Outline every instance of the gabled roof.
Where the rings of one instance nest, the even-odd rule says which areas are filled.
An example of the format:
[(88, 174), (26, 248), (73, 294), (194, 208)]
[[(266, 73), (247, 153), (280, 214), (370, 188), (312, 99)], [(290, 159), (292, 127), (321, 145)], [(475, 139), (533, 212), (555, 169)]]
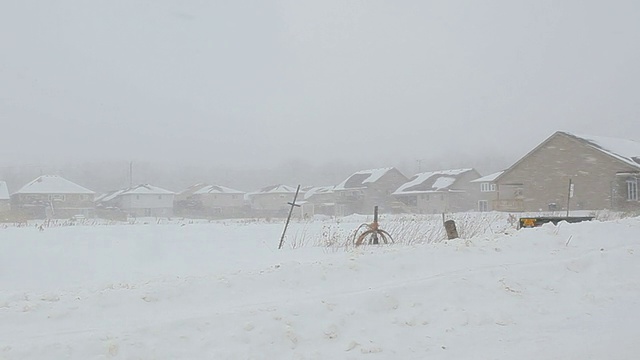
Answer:
[(109, 192), (101, 195), (96, 198), (94, 202), (108, 202), (115, 199), (120, 196), (125, 195), (139, 195), (143, 194), (150, 195), (169, 195), (174, 194), (173, 192), (154, 186), (147, 184), (142, 184), (130, 188), (122, 189)]
[(334, 190), (338, 190), (357, 189), (366, 188), (367, 184), (374, 183), (390, 171), (396, 168), (392, 167), (385, 168), (373, 169), (366, 170), (362, 170), (354, 173), (342, 182), (334, 187)]
[(201, 194), (244, 194), (245, 192), (222, 186), (216, 185), (207, 185), (198, 190), (193, 193), (194, 195)]
[(186, 189), (178, 193), (178, 195), (184, 195), (188, 196), (193, 194), (198, 191), (210, 185), (206, 184), (207, 183), (197, 183), (199, 184), (192, 185)]
[(477, 179), (470, 181), (470, 182), (474, 183), (487, 182), (491, 182), (495, 181), (498, 177), (504, 173), (504, 169), (503, 171), (496, 172)]
[(10, 198), (7, 185), (5, 181), (0, 181), (0, 200), (9, 200)]
[(295, 194), (295, 193), (297, 189), (293, 187), (285, 185), (279, 184), (277, 185), (273, 185), (265, 187), (262, 188), (254, 192), (248, 193), (247, 192), (247, 196), (250, 196), (262, 194)]
[(126, 191), (126, 189), (120, 189), (122, 190), (117, 190), (106, 193), (102, 195), (101, 195), (94, 200), (96, 202), (107, 202), (112, 200), (116, 198)]
[(174, 192), (155, 186), (148, 184), (141, 184), (130, 188), (126, 189), (121, 192), (118, 196), (125, 195), (129, 195), (133, 194), (138, 195), (146, 194), (151, 195), (166, 195), (175, 194)]
[(583, 142), (592, 147), (624, 162), (635, 167), (640, 168), (640, 142), (632, 140), (599, 136), (573, 134), (566, 132), (559, 132), (563, 134)]
[(42, 175), (24, 186), (22, 188), (15, 192), (15, 194), (95, 194), (94, 192), (57, 175)]
[(523, 161), (551, 140), (557, 136), (565, 136), (578, 141), (594, 149), (635, 168), (640, 169), (640, 142), (632, 140), (608, 137), (588, 135), (578, 135), (563, 131), (557, 131), (534, 148), (499, 175), (493, 180), (498, 180), (508, 173)]
[(305, 200), (310, 198), (315, 195), (328, 194), (330, 194), (334, 192), (334, 187), (332, 186), (320, 186), (318, 187), (313, 187), (309, 189), (305, 192), (304, 197)]
[(474, 170), (471, 168), (463, 169), (443, 170), (416, 174), (410, 181), (400, 186), (392, 195), (405, 195), (437, 192), (452, 191), (451, 187), (458, 179), (461, 175)]

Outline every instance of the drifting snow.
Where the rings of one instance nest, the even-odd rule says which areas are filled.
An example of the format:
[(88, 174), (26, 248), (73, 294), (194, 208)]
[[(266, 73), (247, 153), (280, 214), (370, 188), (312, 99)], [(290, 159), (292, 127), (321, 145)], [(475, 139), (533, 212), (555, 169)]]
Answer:
[[(639, 218), (612, 222), (569, 224), (517, 231), (509, 230), (470, 239), (409, 246), (365, 247), (350, 251), (308, 246), (297, 249), (275, 250), (283, 224), (251, 224), (235, 223), (51, 227), (40, 233), (35, 227), (0, 229), (0, 359), (100, 359), (105, 358), (204, 359), (481, 359), (630, 359), (640, 354), (640, 303)], [(290, 232), (304, 231), (311, 238), (337, 223), (292, 224)], [(338, 224), (348, 231), (361, 221)]]

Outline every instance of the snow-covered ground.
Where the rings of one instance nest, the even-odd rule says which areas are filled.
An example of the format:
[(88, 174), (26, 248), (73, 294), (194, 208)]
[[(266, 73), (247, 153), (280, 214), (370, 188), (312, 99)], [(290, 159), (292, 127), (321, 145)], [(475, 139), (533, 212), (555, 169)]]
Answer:
[(451, 359), (634, 359), (640, 357), (640, 218), (552, 226), (516, 231), (502, 218), (485, 218), (466, 239), (437, 242), (428, 234), (431, 227), (441, 227), (418, 217), (401, 224), (381, 223), (398, 234), (400, 244), (343, 249), (338, 243), (365, 218), (352, 218), (292, 224), (285, 248), (277, 250), (282, 222), (144, 222), (134, 225), (52, 226), (40, 231), (36, 226), (0, 228), (0, 359)]

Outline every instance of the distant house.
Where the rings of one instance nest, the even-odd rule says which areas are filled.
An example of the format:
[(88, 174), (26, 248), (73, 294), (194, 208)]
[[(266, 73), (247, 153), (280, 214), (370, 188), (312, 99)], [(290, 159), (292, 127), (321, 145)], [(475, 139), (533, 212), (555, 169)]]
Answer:
[(2, 213), (6, 213), (10, 211), (10, 202), (11, 202), (9, 193), (7, 185), (5, 181), (0, 181), (0, 214)]
[(24, 216), (30, 218), (69, 218), (77, 215), (81, 215), (87, 217), (92, 217), (95, 215), (94, 192), (59, 176), (55, 175), (42, 175), (24, 186), (20, 189), (11, 195), (12, 208)]
[(302, 201), (301, 201), (303, 217), (307, 218), (316, 214), (333, 216), (335, 213), (335, 197), (334, 186), (321, 186), (317, 187), (311, 187), (305, 190)]
[(197, 201), (193, 199), (193, 194), (197, 191), (209, 185), (205, 183), (199, 183), (191, 186), (186, 189), (175, 194), (174, 199), (174, 215), (179, 216), (194, 217), (205, 216), (201, 213), (203, 212), (202, 205)]
[(495, 181), (497, 177), (501, 175), (503, 171), (493, 173), (471, 181), (479, 190), (477, 210), (482, 212), (487, 211), (493, 211), (497, 200), (498, 196), (497, 186)]
[[(250, 204), (252, 214), (256, 216), (286, 216), (290, 208), (288, 203), (292, 201), (296, 192), (296, 187), (279, 184), (265, 187), (258, 190), (258, 191), (247, 193), (246, 196)], [(297, 201), (302, 199), (304, 195), (301, 190)]]
[(96, 201), (100, 209), (109, 209), (122, 212), (128, 216), (137, 217), (169, 217), (173, 216), (173, 204), (175, 194), (171, 191), (147, 184), (142, 184), (133, 187), (115, 191), (105, 194), (97, 198)]
[(373, 213), (373, 206), (379, 206), (381, 210), (387, 212), (394, 211), (394, 204), (395, 200), (391, 194), (402, 184), (408, 180), (402, 173), (394, 167), (357, 171), (342, 182), (334, 187), (336, 207), (336, 214), (341, 216), (355, 213), (366, 214)]
[(244, 198), (246, 192), (218, 185), (207, 185), (194, 192), (192, 196), (188, 199), (195, 207), (195, 209), (199, 209), (202, 215), (210, 217), (235, 217), (247, 214), (248, 206)]
[(471, 181), (480, 177), (476, 170), (469, 168), (467, 169), (444, 170), (428, 172), (417, 174), (408, 181), (397, 188), (392, 194), (404, 204), (409, 211), (420, 213), (438, 213), (472, 211), (477, 209), (479, 189)]
[[(498, 191), (494, 209), (504, 211), (533, 211), (566, 210), (568, 198), (571, 192), (570, 210), (595, 210), (602, 209), (627, 210), (640, 210), (638, 191), (638, 180), (640, 176), (640, 142), (631, 140), (585, 135), (578, 135), (559, 131), (552, 135), (506, 170), (495, 179)], [(573, 184), (570, 192), (569, 181)]]

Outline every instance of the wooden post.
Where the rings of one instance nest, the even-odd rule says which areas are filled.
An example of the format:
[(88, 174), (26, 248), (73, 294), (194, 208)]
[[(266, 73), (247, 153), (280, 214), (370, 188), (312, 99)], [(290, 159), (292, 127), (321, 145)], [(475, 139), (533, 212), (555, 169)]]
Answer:
[(455, 239), (459, 237), (458, 234), (454, 220), (446, 220), (444, 224), (448, 239)]
[(298, 185), (294, 197), (293, 202), (291, 202), (287, 203), (291, 206), (283, 231), (279, 244), (278, 249), (281, 249), (282, 247), (286, 231), (291, 218), (294, 207), (299, 207), (301, 206), (295, 203), (300, 189), (300, 185)]
[[(377, 230), (378, 228), (378, 205), (374, 206), (374, 221), (373, 221), (375, 229)], [(377, 232), (373, 232), (372, 235), (371, 243), (377, 245), (379, 244), (379, 241)]]

